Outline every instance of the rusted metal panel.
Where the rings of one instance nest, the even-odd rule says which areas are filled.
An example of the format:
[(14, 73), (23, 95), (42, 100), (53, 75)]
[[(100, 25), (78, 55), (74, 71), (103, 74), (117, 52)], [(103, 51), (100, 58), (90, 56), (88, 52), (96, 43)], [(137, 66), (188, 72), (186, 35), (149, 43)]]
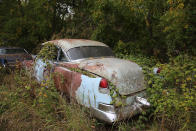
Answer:
[(83, 69), (98, 75), (109, 80), (110, 81), (119, 89), (119, 93), (122, 95), (126, 95), (140, 91), (145, 89), (146, 88), (145, 85), (144, 76), (142, 72), (142, 70), (137, 64), (130, 61), (114, 58), (100, 58), (98, 59), (88, 59), (80, 61), (79, 66), (80, 69)]
[[(64, 52), (67, 52), (69, 49), (82, 46), (104, 46), (109, 47), (103, 43), (95, 41), (90, 40), (78, 39), (59, 39), (61, 40), (56, 40), (45, 42), (47, 43), (49, 42), (53, 43), (58, 46), (61, 47)], [(45, 44), (44, 42), (43, 44)]]
[(61, 66), (67, 68), (79, 68), (77, 63), (67, 63), (60, 62), (58, 63), (60, 67)]
[(97, 108), (100, 102), (110, 104), (112, 100), (111, 96), (108, 94), (104, 94), (99, 92), (99, 84), (102, 78), (99, 77), (93, 78), (87, 76), (70, 70), (66, 68), (59, 66), (60, 67), (56, 67), (54, 71), (55, 73), (55, 79), (54, 77), (55, 84), (58, 90), (67, 94), (76, 100), (78, 103), (87, 107), (92, 107)]
[(82, 79), (81, 81), (81, 74), (76, 72), (74, 72), (62, 67), (56, 67), (54, 70), (55, 73), (54, 80), (56, 87), (59, 91), (63, 92), (75, 99), (76, 95), (76, 90), (80, 87)]
[[(53, 70), (46, 73), (46, 64), (40, 60), (36, 60), (35, 69), (35, 75), (39, 82), (43, 80), (52, 72), (54, 72), (54, 81), (57, 89), (60, 91), (65, 93), (76, 100), (79, 104), (83, 105), (92, 109), (94, 116), (100, 119), (110, 123), (123, 119), (130, 117), (140, 112), (145, 107), (150, 105), (145, 99), (145, 85), (144, 76), (141, 68), (136, 63), (129, 61), (116, 58), (93, 58), (89, 59), (82, 59), (74, 61), (66, 62), (55, 62), (51, 63)], [(72, 48), (82, 46), (106, 46), (105, 44), (98, 42), (87, 40), (63, 39), (61, 40), (49, 41), (61, 47), (64, 52)], [(118, 107), (111, 104), (113, 99), (110, 95), (110, 87), (106, 88), (107, 91), (103, 92), (99, 86), (100, 82), (103, 77), (115, 85), (121, 95), (126, 95), (126, 98), (117, 97), (117, 100), (121, 101), (125, 106)], [(92, 72), (93, 78), (87, 74)], [(80, 70), (82, 70), (89, 72), (87, 73)]]
[(23, 66), (29, 68), (33, 67), (34, 61), (32, 60), (24, 60), (23, 62)]

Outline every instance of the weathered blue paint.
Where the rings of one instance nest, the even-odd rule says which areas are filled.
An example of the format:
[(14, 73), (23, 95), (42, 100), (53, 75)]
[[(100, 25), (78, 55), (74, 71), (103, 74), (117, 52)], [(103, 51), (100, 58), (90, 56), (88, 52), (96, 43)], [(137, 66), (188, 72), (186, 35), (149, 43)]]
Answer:
[(46, 67), (46, 63), (44, 63), (41, 59), (37, 59), (35, 65), (34, 75), (39, 82), (42, 82), (44, 79), (43, 75), (45, 67)]
[(110, 103), (112, 100), (111, 96), (108, 94), (104, 94), (99, 92), (99, 85), (102, 78), (99, 77), (95, 78), (91, 78), (87, 76), (83, 75), (81, 76), (82, 82), (80, 86), (76, 92), (76, 98), (78, 102), (79, 103), (87, 107), (91, 107), (98, 108), (99, 103), (101, 103), (110, 104)]

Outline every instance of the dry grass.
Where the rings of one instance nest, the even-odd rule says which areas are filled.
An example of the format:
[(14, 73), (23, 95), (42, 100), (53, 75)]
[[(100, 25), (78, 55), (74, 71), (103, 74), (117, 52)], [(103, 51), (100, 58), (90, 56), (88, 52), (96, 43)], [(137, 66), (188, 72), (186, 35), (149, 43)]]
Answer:
[[(65, 99), (64, 99), (54, 90), (50, 90), (46, 88), (41, 90), (39, 89), (44, 87), (42, 87), (33, 80), (29, 78), (23, 74), (10, 73), (5, 75), (2, 81), (0, 91), (0, 129), (3, 130), (62, 130), (91, 130), (94, 125), (91, 118), (87, 117), (86, 109), (80, 107), (80, 105), (67, 103)], [(44, 95), (39, 95), (42, 93)]]
[[(32, 78), (27, 77), (23, 72), (18, 73), (10, 72), (12, 73), (2, 75), (4, 79), (1, 79), (0, 88), (0, 130), (61, 130), (74, 130), (78, 131), (83, 130), (87, 131), (90, 130), (100, 131), (98, 130), (106, 131), (110, 131), (115, 130), (124, 131), (128, 130), (133, 131), (139, 130), (140, 124), (137, 123), (138, 117), (136, 117), (130, 120), (120, 122), (113, 125), (108, 125), (95, 119), (95, 118), (90, 117), (90, 113), (89, 110), (73, 102), (69, 102), (56, 91), (49, 82), (49, 88), (45, 88), (44, 86), (40, 85)], [(154, 131), (159, 128), (157, 125), (152, 127), (148, 125), (148, 129), (152, 129)]]

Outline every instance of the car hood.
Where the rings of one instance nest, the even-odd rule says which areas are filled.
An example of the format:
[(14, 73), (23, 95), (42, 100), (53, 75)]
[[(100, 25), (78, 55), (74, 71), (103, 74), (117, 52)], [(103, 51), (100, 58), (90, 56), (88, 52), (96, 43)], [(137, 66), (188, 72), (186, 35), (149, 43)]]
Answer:
[(117, 88), (118, 89), (120, 94), (123, 95), (128, 95), (145, 89), (144, 74), (143, 76), (142, 68), (135, 63), (130, 61), (116, 58), (101, 58), (99, 59), (89, 59), (80, 61), (78, 67), (81, 69), (88, 71), (104, 78), (108, 80), (114, 84)]

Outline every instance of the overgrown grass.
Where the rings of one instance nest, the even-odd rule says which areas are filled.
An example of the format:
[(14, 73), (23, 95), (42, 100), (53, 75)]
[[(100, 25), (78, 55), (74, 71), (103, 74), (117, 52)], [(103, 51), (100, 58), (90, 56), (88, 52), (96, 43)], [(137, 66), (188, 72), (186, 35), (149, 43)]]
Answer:
[(138, 116), (130, 120), (126, 120), (112, 125), (107, 125), (107, 124), (97, 120), (90, 116), (89, 110), (73, 102), (69, 102), (57, 91), (52, 82), (48, 82), (39, 84), (32, 78), (26, 75), (26, 74), (23, 70), (14, 72), (10, 71), (0, 70), (1, 72), (0, 97), (0, 130), (104, 130), (118, 130), (135, 129), (137, 122)]
[[(124, 58), (135, 62), (142, 66), (145, 74), (148, 88), (147, 90), (150, 102), (151, 102), (151, 108), (139, 115), (128, 120), (122, 121), (113, 125), (108, 125), (95, 119), (95, 118), (90, 117), (90, 112), (85, 108), (73, 102), (67, 102), (59, 93), (50, 81), (45, 83), (39, 84), (32, 78), (28, 77), (23, 70), (14, 72), (10, 72), (1, 68), (0, 79), (0, 129), (3, 130), (76, 130), (117, 130), (121, 131), (130, 130), (151, 130), (155, 131), (160, 129), (165, 130), (195, 130), (196, 128), (195, 122), (196, 118), (196, 96), (195, 98), (196, 91), (195, 84), (196, 77), (195, 58), (191, 58), (183, 55), (176, 58), (171, 59), (169, 63), (162, 64), (154, 59), (138, 55), (138, 56), (127, 55), (122, 58)], [(162, 72), (158, 75), (154, 75), (152, 71), (154, 67), (160, 67)]]
[(79, 105), (72, 103), (68, 103), (56, 90), (52, 84), (46, 86), (46, 84), (39, 84), (32, 78), (26, 76), (23, 71), (21, 71), (16, 73), (4, 74), (5, 76), (3, 81), (0, 87), (0, 129), (5, 130), (47, 130), (92, 130), (93, 127), (95, 127), (95, 122), (91, 117), (87, 117), (88, 113), (85, 108), (79, 106)]

